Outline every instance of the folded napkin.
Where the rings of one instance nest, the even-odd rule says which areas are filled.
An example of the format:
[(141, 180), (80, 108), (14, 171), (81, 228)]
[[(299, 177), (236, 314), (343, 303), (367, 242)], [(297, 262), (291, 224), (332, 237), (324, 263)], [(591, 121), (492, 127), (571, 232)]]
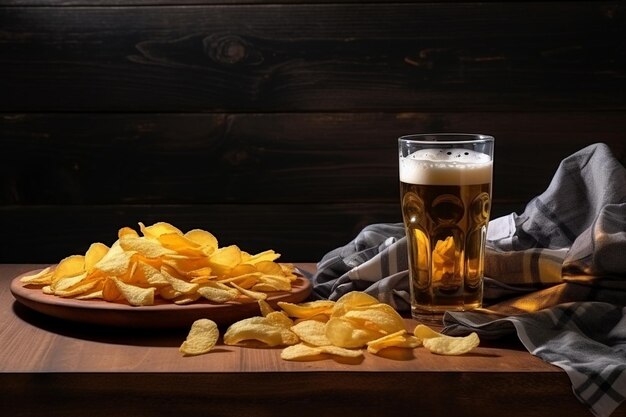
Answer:
[[(589, 406), (592, 412), (601, 417), (608, 416), (626, 396), (626, 310), (622, 308), (626, 303), (626, 171), (604, 143), (589, 146), (563, 160), (546, 191), (529, 202), (521, 216), (514, 213), (491, 221), (488, 228), (485, 267), (485, 304), (490, 311), (445, 314), (445, 331), (458, 334), (475, 330), (495, 336), (515, 331), (529, 351), (562, 368), (568, 373), (578, 398)], [(314, 295), (320, 298), (336, 299), (350, 291), (357, 290), (366, 292), (402, 311), (410, 310), (406, 239), (403, 224), (373, 224), (363, 229), (353, 241), (326, 254), (318, 264), (318, 270), (312, 278)], [(602, 338), (586, 329), (601, 329)], [(609, 308), (612, 321), (605, 321)]]

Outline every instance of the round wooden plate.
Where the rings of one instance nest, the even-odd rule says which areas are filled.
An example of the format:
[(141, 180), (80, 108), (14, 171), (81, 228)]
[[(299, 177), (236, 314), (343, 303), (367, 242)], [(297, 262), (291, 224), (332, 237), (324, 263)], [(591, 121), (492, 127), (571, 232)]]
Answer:
[[(24, 286), (20, 281), (21, 276), (35, 274), (36, 270), (19, 275), (11, 281), (10, 290), (17, 301), (35, 311), (54, 317), (71, 321), (92, 324), (122, 327), (147, 328), (164, 328), (189, 327), (196, 319), (207, 318), (222, 326), (231, 324), (236, 321), (260, 314), (258, 303), (254, 300), (244, 302), (234, 301), (222, 304), (213, 304), (206, 300), (202, 300), (186, 305), (179, 305), (159, 299), (155, 305), (134, 307), (127, 304), (108, 302), (101, 300), (79, 300), (44, 294), (39, 286)], [(292, 290), (288, 292), (278, 292), (268, 293), (267, 302), (275, 308), (278, 301), (297, 303), (303, 301), (310, 295), (312, 288), (309, 280), (300, 276), (292, 284)]]

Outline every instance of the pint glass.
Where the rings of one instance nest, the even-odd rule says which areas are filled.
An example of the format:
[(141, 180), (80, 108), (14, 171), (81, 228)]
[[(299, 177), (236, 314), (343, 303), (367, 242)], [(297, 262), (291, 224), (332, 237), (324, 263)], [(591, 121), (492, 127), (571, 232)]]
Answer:
[(402, 213), (407, 239), (409, 266), (411, 306), (413, 318), (424, 321), (439, 321), (445, 311), (462, 311), (482, 307), (484, 261), (486, 233), (490, 215), (493, 161), (494, 137), (480, 134), (418, 134), (399, 137), (399, 169)]

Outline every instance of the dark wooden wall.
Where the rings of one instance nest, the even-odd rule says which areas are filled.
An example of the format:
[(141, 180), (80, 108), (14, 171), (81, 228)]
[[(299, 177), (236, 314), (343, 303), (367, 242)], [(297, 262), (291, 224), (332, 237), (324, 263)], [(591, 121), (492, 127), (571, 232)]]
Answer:
[(69, 254), (83, 252), (94, 240), (110, 244), (121, 226), (165, 220), (185, 229), (198, 227), (213, 231), (223, 244), (237, 244), (250, 251), (274, 248), (288, 261), (316, 261), (327, 251), (347, 242), (367, 223), (399, 221), (396, 137), (402, 134), (421, 132), (481, 132), (496, 136), (496, 153), (493, 216), (523, 209), (525, 202), (545, 189), (560, 160), (586, 145), (603, 140), (623, 162), (626, 154), (626, 6), (623, 1), (413, 2), (300, 1), (28, 0), (0, 0), (0, 262), (55, 262)]

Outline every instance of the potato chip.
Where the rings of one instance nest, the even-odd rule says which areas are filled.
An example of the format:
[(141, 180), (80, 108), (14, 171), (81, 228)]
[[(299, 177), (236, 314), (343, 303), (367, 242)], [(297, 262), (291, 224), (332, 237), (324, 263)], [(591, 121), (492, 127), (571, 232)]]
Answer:
[(126, 252), (121, 246), (118, 239), (111, 247), (107, 253), (94, 267), (96, 269), (110, 276), (118, 276), (126, 274), (130, 266), (131, 259), (135, 252)]
[(378, 299), (364, 292), (358, 291), (352, 291), (345, 294), (338, 299), (336, 303), (340, 305), (344, 304), (352, 307), (356, 307), (366, 305), (370, 305), (379, 303)]
[(165, 278), (160, 269), (158, 269), (147, 263), (141, 262), (136, 262), (136, 274), (141, 275), (142, 279), (141, 280), (146, 282), (148, 285), (158, 287), (170, 285), (170, 282)]
[(264, 300), (257, 300), (260, 309), (261, 315), (265, 317), (266, 316), (271, 313), (275, 311), (271, 306), (271, 305)]
[(56, 292), (59, 291), (67, 290), (81, 283), (87, 277), (87, 273), (84, 272), (76, 276), (61, 277), (52, 282), (51, 289)]
[(80, 300), (101, 299), (103, 298), (103, 292), (101, 288), (100, 290), (88, 291), (76, 296), (75, 298)]
[(218, 283), (219, 282), (226, 284), (235, 284), (239, 287), (246, 289), (249, 289), (255, 285), (258, 281), (258, 273), (253, 273), (251, 274), (247, 274), (238, 276), (234, 276), (227, 278), (218, 279)]
[(106, 278), (103, 284), (103, 299), (110, 302), (118, 300), (123, 297), (120, 291), (115, 283), (112, 278)]
[(256, 276), (260, 276), (259, 272), (255, 266), (247, 264), (239, 264), (230, 269), (230, 270), (228, 274), (232, 277), (245, 276), (249, 274), (259, 274)]
[(365, 309), (354, 310), (346, 311), (343, 317), (358, 321), (364, 328), (368, 328), (375, 331), (380, 331), (386, 334), (393, 333), (406, 328), (402, 318), (393, 307), (392, 307), (387, 304), (376, 303), (378, 304), (370, 305)]
[(198, 292), (191, 294), (182, 294), (172, 299), (175, 304), (180, 305), (184, 305), (192, 303), (198, 300), (201, 296)]
[(359, 324), (344, 318), (338, 317), (333, 317), (326, 324), (326, 337), (330, 340), (333, 345), (346, 348), (359, 348), (365, 346), (369, 341), (377, 339), (383, 335), (381, 332), (366, 328), (362, 328)]
[(259, 317), (252, 317), (249, 319), (244, 319), (230, 325), (224, 334), (224, 344), (229, 345), (236, 345), (247, 340), (256, 340), (264, 343), (269, 346), (278, 346), (282, 344), (283, 340), (281, 336), (281, 328), (268, 324), (264, 321), (260, 322), (250, 319), (255, 319)]
[(54, 295), (62, 297), (73, 297), (78, 296), (84, 293), (93, 289), (97, 284), (97, 282), (91, 281), (92, 282), (81, 283), (65, 289), (54, 289)]
[(251, 317), (232, 324), (227, 330), (224, 335), (224, 343), (228, 345), (235, 345), (247, 340), (254, 340), (259, 341), (269, 346), (290, 345), (297, 344), (299, 340), (296, 334), (285, 328), (272, 323), (264, 317)]
[(131, 259), (127, 273), (121, 276), (117, 277), (125, 282), (130, 284), (144, 286), (142, 285), (147, 284), (143, 276), (136, 274), (137, 270), (137, 262), (135, 259), (136, 253)]
[(293, 275), (296, 271), (296, 266), (290, 263), (279, 263), (279, 267), (280, 266), (282, 270), (284, 275)]
[(214, 284), (209, 284), (205, 285), (198, 286), (197, 292), (203, 297), (210, 301), (217, 303), (224, 303), (233, 300), (238, 297), (239, 294), (237, 290), (230, 288), (224, 288), (217, 286)]
[(291, 329), (302, 341), (314, 346), (324, 346), (332, 344), (326, 335), (326, 328), (325, 323), (313, 320), (305, 320), (307, 321), (302, 321), (294, 325)]
[(335, 317), (343, 315), (347, 311), (352, 310), (359, 307), (372, 305), (381, 303), (377, 299), (363, 292), (353, 291), (345, 294), (337, 300), (333, 308), (332, 312), (332, 316)]
[(413, 348), (420, 346), (422, 342), (416, 336), (407, 334), (406, 330), (401, 330), (371, 341), (367, 343), (367, 350), (371, 353), (376, 354), (383, 349), (390, 347)]
[(124, 237), (124, 236), (139, 237), (139, 234), (133, 229), (129, 227), (123, 227), (119, 229), (118, 234), (118, 239)]
[(281, 358), (285, 360), (303, 360), (318, 359), (319, 356), (323, 354), (328, 354), (348, 358), (354, 358), (363, 356), (363, 352), (361, 350), (347, 349), (331, 345), (321, 346), (312, 346), (305, 343), (300, 343), (295, 345), (289, 346), (283, 349), (281, 353)]
[(179, 274), (187, 276), (191, 271), (195, 271), (204, 268), (209, 268), (209, 262), (208, 258), (195, 258), (197, 257), (190, 258), (176, 253), (171, 255), (166, 255), (160, 258), (162, 265), (166, 265), (171, 268)]
[(94, 243), (90, 245), (90, 246), (85, 255), (85, 265), (84, 269), (89, 273), (93, 272), (95, 265), (109, 252), (109, 247), (101, 243)]
[[(142, 263), (147, 264), (153, 267), (154, 268), (159, 269), (162, 267), (164, 258), (166, 257), (160, 258), (149, 258), (138, 253), (134, 253), (131, 258), (131, 262)], [(119, 240), (113, 244), (116, 245), (114, 244), (119, 244)]]
[(214, 235), (207, 231), (199, 229), (194, 229), (185, 233), (184, 236), (188, 239), (197, 244), (202, 248), (204, 255), (210, 255), (217, 250), (218, 246), (218, 240)]
[(118, 241), (120, 246), (126, 252), (136, 252), (148, 258), (157, 258), (168, 255), (174, 254), (175, 252), (162, 246), (158, 240), (156, 240), (144, 237), (122, 236)]
[(281, 255), (272, 250), (268, 250), (262, 252), (255, 255), (250, 255), (244, 252), (242, 254), (242, 263), (254, 265), (261, 262), (266, 261), (273, 261), (279, 258)]
[(418, 324), (415, 328), (413, 333), (417, 337), (421, 339), (426, 339), (436, 337), (440, 337), (445, 336), (442, 334), (437, 332), (431, 328), (427, 326), (422, 324)]
[(36, 273), (31, 275), (27, 275), (20, 278), (20, 282), (26, 285), (32, 284), (35, 285), (49, 285), (52, 281), (53, 271), (51, 267), (47, 267)]
[(252, 286), (251, 289), (252, 291), (263, 292), (269, 293), (272, 292), (280, 291), (280, 289), (270, 284), (263, 283), (259, 283)]
[(294, 320), (295, 324), (303, 321), (312, 320), (318, 321), (324, 323), (328, 322), (330, 320), (330, 316), (327, 314), (322, 313), (309, 317), (305, 318), (301, 318)]
[(169, 286), (159, 287), (156, 290), (157, 294), (162, 298), (166, 300), (172, 300), (176, 299), (182, 295), (182, 294), (171, 287), (171, 286), (167, 285)]
[(246, 296), (255, 300), (264, 300), (268, 297), (266, 293), (249, 290), (246, 289), (239, 286), (233, 282), (233, 283), (230, 284), (235, 288), (242, 294)]
[(179, 349), (180, 352), (187, 356), (204, 354), (210, 351), (215, 345), (219, 337), (219, 331), (217, 325), (214, 321), (207, 319), (199, 319), (194, 322), (186, 339), (182, 344)]
[(271, 288), (275, 288), (275, 291), (289, 291), (291, 288), (291, 280), (287, 277), (283, 276), (271, 275), (260, 275), (258, 279), (259, 284), (256, 286), (261, 286), (263, 285)]
[(429, 338), (423, 340), (423, 345), (432, 353), (443, 355), (461, 355), (469, 352), (478, 346), (480, 342), (478, 335), (474, 332), (464, 337), (459, 337), (445, 336)]
[(212, 277), (213, 277), (211, 268), (207, 266), (203, 266), (205, 267), (197, 268), (199, 269), (190, 270), (187, 275), (191, 278)]
[(322, 350), (315, 346), (311, 346), (304, 343), (297, 343), (299, 344), (292, 345), (285, 348), (281, 351), (281, 359), (290, 361), (294, 360), (308, 360), (313, 358), (318, 359), (322, 353)]
[(367, 343), (386, 335), (405, 330), (404, 321), (397, 311), (387, 304), (381, 303), (375, 298), (365, 293), (355, 291), (343, 295), (335, 304), (332, 310), (331, 318), (326, 325), (326, 335), (333, 345), (348, 348), (357, 348), (365, 346)]
[(82, 274), (85, 270), (85, 257), (81, 255), (73, 255), (62, 259), (53, 272), (52, 279), (53, 284), (57, 280), (61, 278), (68, 277), (73, 277)]
[(224, 274), (237, 266), (241, 263), (241, 250), (235, 244), (230, 246), (224, 247), (217, 250), (209, 256), (209, 265), (217, 275)]
[(215, 279), (217, 277), (211, 276), (208, 276), (204, 277), (199, 277), (193, 278), (189, 281), (200, 285), (207, 284), (211, 282), (216, 282)]
[(291, 330), (294, 325), (294, 323), (284, 312), (280, 311), (276, 311), (268, 313), (265, 317), (268, 322), (266, 323), (287, 329)]
[(455, 337), (442, 334), (435, 331), (426, 325), (420, 324), (414, 330), (414, 335), (422, 340), (423, 345), (431, 352), (442, 355), (459, 355), (467, 353), (479, 345), (480, 341), (478, 335), (474, 333), (464, 337)]
[(333, 307), (335, 303), (329, 300), (317, 300), (296, 304), (282, 301), (277, 303), (279, 307), (285, 311), (290, 317), (301, 318), (307, 318), (330, 311)]
[(268, 275), (283, 276), (283, 270), (280, 265), (272, 261), (259, 261), (254, 264), (257, 271), (261, 272), (264, 274)]
[(179, 229), (172, 225), (168, 223), (164, 222), (158, 222), (152, 225), (147, 227), (142, 223), (139, 223), (140, 229), (143, 235), (150, 238), (156, 239), (163, 234), (170, 233), (176, 233), (182, 235), (182, 233)]
[(363, 356), (363, 351), (359, 349), (348, 349), (332, 345), (328, 345), (324, 346), (320, 346), (318, 347), (323, 353), (327, 353), (332, 355), (344, 357), (349, 358), (354, 358)]
[(135, 306), (140, 306), (153, 305), (154, 303), (155, 287), (143, 288), (124, 283), (124, 282), (116, 278), (111, 278), (123, 297), (127, 300), (130, 305)]
[(189, 294), (194, 293), (198, 290), (199, 286), (198, 284), (188, 282), (182, 279), (177, 278), (172, 275), (164, 268), (162, 268), (161, 273), (165, 280), (171, 285), (174, 290), (183, 294)]
[(165, 233), (158, 236), (158, 241), (163, 247), (182, 255), (193, 257), (203, 257), (205, 254), (201, 245), (191, 240), (184, 236), (177, 233)]

